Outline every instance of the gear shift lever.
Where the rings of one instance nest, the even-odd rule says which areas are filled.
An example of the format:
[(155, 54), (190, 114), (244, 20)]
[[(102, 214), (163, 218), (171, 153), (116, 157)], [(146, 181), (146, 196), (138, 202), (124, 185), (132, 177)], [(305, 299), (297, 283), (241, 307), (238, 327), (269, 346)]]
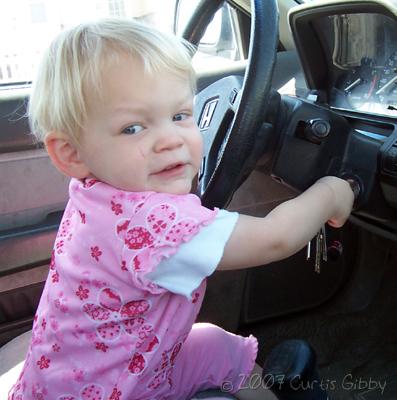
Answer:
[(272, 392), (281, 400), (328, 400), (326, 391), (321, 386), (321, 381), (318, 374), (316, 366), (316, 354), (310, 345), (306, 342), (302, 340), (289, 340), (281, 343), (272, 350), (265, 361), (263, 369), (263, 377), (264, 381)]

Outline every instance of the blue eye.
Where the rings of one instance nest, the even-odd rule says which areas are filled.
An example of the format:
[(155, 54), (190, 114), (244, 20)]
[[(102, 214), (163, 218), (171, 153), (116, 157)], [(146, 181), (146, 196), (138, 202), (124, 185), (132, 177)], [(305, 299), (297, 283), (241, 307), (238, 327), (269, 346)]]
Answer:
[(186, 113), (179, 113), (173, 116), (173, 121), (176, 122), (186, 120), (190, 115)]
[(144, 128), (142, 125), (136, 124), (134, 124), (127, 127), (122, 130), (122, 133), (129, 134), (131, 135), (140, 133)]

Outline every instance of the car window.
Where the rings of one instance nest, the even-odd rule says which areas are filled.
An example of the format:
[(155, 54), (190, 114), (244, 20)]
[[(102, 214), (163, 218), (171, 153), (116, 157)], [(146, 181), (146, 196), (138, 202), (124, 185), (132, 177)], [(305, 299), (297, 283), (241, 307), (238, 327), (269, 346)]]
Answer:
[[(174, 18), (177, 4), (179, 12), (178, 24), (180, 33), (190, 15), (186, 10), (192, 11), (198, 2), (197, 0), (185, 0), (176, 2), (176, 0), (136, 0), (132, 1), (122, 0), (5, 0), (7, 6), (2, 8), (0, 15), (0, 84), (8, 84), (25, 83), (31, 81), (43, 50), (47, 47), (51, 39), (59, 32), (82, 21), (98, 17), (115, 16), (136, 18), (146, 23), (154, 25), (162, 30), (173, 31), (176, 19)], [(239, 60), (241, 52), (236, 39), (236, 24), (233, 24), (233, 14), (229, 6), (224, 6), (218, 13), (209, 27), (205, 36), (194, 59), (195, 65), (223, 60)]]
[[(210, 64), (217, 65), (226, 65), (233, 61), (237, 61), (243, 59), (243, 54), (241, 40), (241, 35), (237, 21), (237, 17), (236, 10), (232, 8), (226, 1), (217, 12), (202, 38), (193, 61), (195, 66), (199, 68), (202, 66)], [(193, 13), (200, 0), (179, 0), (175, 15), (175, 30), (177, 34), (181, 35), (190, 17)]]

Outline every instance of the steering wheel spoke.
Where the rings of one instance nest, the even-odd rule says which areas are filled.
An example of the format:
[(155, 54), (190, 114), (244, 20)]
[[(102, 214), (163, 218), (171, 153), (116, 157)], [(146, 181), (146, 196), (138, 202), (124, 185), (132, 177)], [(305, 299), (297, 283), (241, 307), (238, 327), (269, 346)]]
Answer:
[[(236, 76), (232, 76), (222, 79), (205, 89), (197, 95), (196, 102), (197, 113), (196, 117), (204, 140), (204, 156), (203, 169), (199, 177), (199, 186), (198, 191), (204, 205), (211, 207), (225, 207), (231, 199), (234, 192), (253, 168), (255, 164), (252, 159), (253, 154), (259, 158), (260, 154), (254, 150), (258, 147), (258, 140), (265, 140), (260, 134), (269, 104), (271, 84), (278, 43), (278, 10), (276, 0), (251, 0), (251, 36), (247, 67), (243, 78)], [(202, 0), (198, 8), (192, 17), (183, 37), (197, 46), (205, 30), (203, 24), (208, 24), (223, 2), (210, 0)], [(268, 134), (274, 134), (269, 129)]]
[(238, 107), (239, 95), (243, 82), (243, 78), (239, 76), (230, 76), (215, 82), (196, 95), (195, 100), (195, 118), (203, 138), (203, 161), (201, 170), (199, 174), (199, 184), (198, 191), (200, 195), (203, 195), (214, 172), (222, 161), (222, 156), (229, 138), (231, 128), (236, 111)]

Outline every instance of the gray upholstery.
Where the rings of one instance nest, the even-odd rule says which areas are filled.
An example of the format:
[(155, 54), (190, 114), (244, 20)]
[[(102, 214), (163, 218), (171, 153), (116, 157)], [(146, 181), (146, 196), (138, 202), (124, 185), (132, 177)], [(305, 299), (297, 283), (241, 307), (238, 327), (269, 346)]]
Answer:
[(219, 390), (209, 390), (207, 391), (198, 393), (190, 400), (197, 400), (201, 399), (214, 400), (235, 399), (237, 399), (236, 398), (229, 394), (222, 392)]
[(0, 350), (0, 400), (6, 400), (8, 392), (13, 384), (15, 383), (22, 369), (23, 363), (29, 344), (31, 336), (31, 331), (28, 331), (12, 340), (5, 345)]

